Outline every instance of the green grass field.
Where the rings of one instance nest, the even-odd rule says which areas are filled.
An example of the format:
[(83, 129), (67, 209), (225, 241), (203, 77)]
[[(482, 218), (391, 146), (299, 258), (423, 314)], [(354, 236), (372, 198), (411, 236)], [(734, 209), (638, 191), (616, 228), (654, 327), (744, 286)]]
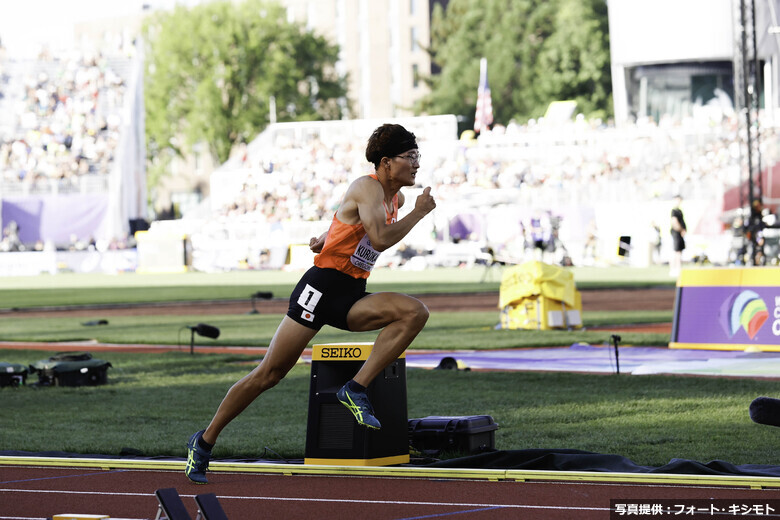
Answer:
[[(259, 291), (270, 291), (278, 298), (287, 298), (300, 277), (301, 272), (269, 271), (245, 271), (214, 274), (202, 273), (144, 275), (132, 274), (110, 275), (60, 274), (54, 276), (18, 277), (3, 279), (0, 285), (0, 310), (6, 309), (70, 305), (90, 305), (120, 303), (173, 301), (250, 299), (252, 293)], [(438, 293), (469, 293), (499, 290), (501, 270), (495, 267), (486, 274), (484, 267), (470, 269), (447, 268), (422, 271), (406, 271), (379, 269), (370, 278), (367, 290), (375, 292), (389, 290), (415, 294)], [(625, 287), (674, 286), (674, 281), (668, 277), (667, 268), (657, 267), (643, 269), (621, 268), (584, 268), (572, 268), (577, 287), (583, 289)]]
[[(623, 455), (642, 465), (662, 465), (677, 457), (705, 462), (716, 459), (738, 464), (780, 464), (776, 444), (777, 430), (750, 422), (747, 405), (758, 395), (778, 396), (780, 385), (777, 381), (694, 377), (590, 375), (559, 373), (473, 372), (408, 369), (408, 416), (489, 414), (501, 425), (495, 436), (497, 449), (565, 448)], [(189, 355), (189, 332), (184, 327), (206, 319), (202, 316), (111, 317), (107, 326), (86, 327), (76, 318), (36, 319), (0, 313), (0, 340), (71, 341), (90, 339), (111, 343), (147, 343), (181, 345), (183, 351), (158, 354), (99, 353), (94, 356), (112, 362), (107, 386), (74, 388), (29, 386), (0, 389), (4, 424), (0, 430), (0, 450), (49, 451), (116, 455), (128, 449), (150, 455), (184, 455), (184, 444), (189, 434), (205, 426), (228, 388), (258, 362), (251, 356), (204, 354)], [(273, 289), (276, 297), (288, 292), (301, 273), (258, 273), (208, 275), (83, 277), (75, 275), (3, 280), (0, 309), (108, 302), (247, 298), (253, 291)], [(297, 459), (303, 457), (309, 382), (309, 366), (300, 364), (278, 387), (263, 396), (224, 431), (214, 457), (280, 457)], [(601, 331), (496, 331), (497, 312), (435, 313), (412, 347), (436, 349), (480, 349), (525, 346), (568, 345), (575, 342), (604, 343), (609, 333)], [(377, 271), (371, 290), (412, 288), (409, 293), (498, 290), (498, 280), (481, 283), (482, 269), (413, 273)], [(218, 341), (198, 337), (197, 344), (266, 345), (282, 315), (209, 316), (207, 321), (223, 330)], [(578, 287), (670, 286), (663, 271), (619, 269), (574, 273)], [(605, 324), (671, 321), (671, 310), (654, 312), (585, 313), (586, 329)], [(28, 364), (50, 356), (51, 352), (0, 349), (0, 361)], [(351, 334), (327, 328), (315, 339), (319, 342), (373, 340), (374, 334)], [(663, 334), (622, 334), (624, 343), (662, 345), (669, 341)], [(68, 349), (58, 344), (52, 351)]]
[[(238, 315), (208, 315), (173, 316), (162, 314), (153, 316), (113, 316), (106, 319), (109, 325), (95, 326), (83, 326), (93, 318), (33, 318), (28, 317), (0, 318), (0, 341), (34, 341), (61, 342), (94, 340), (104, 343), (185, 345), (189, 348), (190, 332), (184, 327), (204, 322), (219, 328), (222, 334), (215, 340), (195, 336), (196, 345), (261, 346), (268, 345), (281, 319), (282, 314)], [(412, 346), (419, 349), (489, 349), (570, 345), (579, 342), (601, 344), (609, 339), (610, 332), (603, 330), (587, 330), (591, 326), (608, 324), (670, 322), (672, 311), (657, 311), (641, 313), (633, 311), (585, 313), (585, 330), (553, 330), (547, 331), (525, 330), (495, 330), (500, 315), (497, 311), (447, 313), (433, 312), (425, 328), (415, 340)], [(376, 332), (352, 333), (326, 327), (315, 338), (315, 342), (372, 341), (376, 336)], [(625, 344), (665, 346), (669, 340), (668, 334), (634, 333), (621, 333)], [(101, 313), (96, 310), (94, 318), (101, 319)]]
[[(684, 377), (442, 371), (407, 369), (408, 417), (417, 418), (433, 415), (490, 415), (501, 425), (496, 433), (496, 449), (563, 448), (623, 455), (639, 464), (659, 466), (679, 457), (705, 462), (716, 459), (738, 464), (780, 464), (780, 456), (776, 448), (777, 430), (750, 422), (746, 408), (755, 396), (777, 394), (778, 383), (763, 381)], [(228, 388), (251, 369), (255, 361), (251, 357), (173, 352), (162, 354), (100, 353), (97, 357), (111, 361), (108, 385), (95, 387), (3, 388), (0, 393), (3, 403), (3, 426), (0, 430), (0, 450), (49, 451), (118, 455), (127, 448), (148, 455), (184, 455), (184, 444), (191, 433), (205, 426)], [(301, 364), (275, 388), (265, 394), (225, 430), (214, 453), (214, 457), (266, 457), (303, 458), (309, 385), (309, 367)], [(23, 362), (46, 358), (50, 353), (38, 351), (0, 351), (5, 360)]]

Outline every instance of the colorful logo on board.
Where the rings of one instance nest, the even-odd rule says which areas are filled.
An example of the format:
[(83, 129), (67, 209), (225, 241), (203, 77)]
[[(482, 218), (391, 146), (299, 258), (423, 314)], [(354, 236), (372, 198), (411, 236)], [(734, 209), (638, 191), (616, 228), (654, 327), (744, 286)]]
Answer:
[(767, 320), (769, 316), (766, 304), (757, 293), (751, 290), (745, 290), (734, 294), (730, 297), (722, 304), (720, 312), (720, 323), (726, 333), (730, 338), (736, 335), (742, 328), (751, 340), (753, 339)]

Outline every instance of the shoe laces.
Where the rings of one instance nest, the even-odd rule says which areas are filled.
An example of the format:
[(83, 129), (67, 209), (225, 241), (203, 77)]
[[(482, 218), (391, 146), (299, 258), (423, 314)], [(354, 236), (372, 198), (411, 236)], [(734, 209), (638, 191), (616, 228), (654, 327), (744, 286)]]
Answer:
[(362, 409), (371, 413), (371, 415), (374, 415), (374, 411), (371, 403), (368, 399), (366, 393), (353, 393), (351, 397), (352, 397), (353, 401), (357, 405)]
[(204, 471), (208, 469), (210, 457), (211, 453), (203, 449), (198, 445), (196, 440), (191, 448), (190, 458), (194, 467), (199, 471)]

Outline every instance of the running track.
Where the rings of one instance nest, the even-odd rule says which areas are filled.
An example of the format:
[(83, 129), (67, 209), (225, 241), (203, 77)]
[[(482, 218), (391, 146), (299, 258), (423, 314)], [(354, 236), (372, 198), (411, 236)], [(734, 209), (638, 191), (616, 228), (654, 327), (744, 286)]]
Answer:
[[(184, 462), (129, 462), (120, 460), (16, 458), (0, 456), (0, 520), (42, 520), (55, 514), (72, 513), (108, 514), (113, 518), (154, 519), (157, 513), (156, 489), (172, 487), (179, 491), (194, 520), (197, 512), (193, 496), (202, 493), (216, 493), (230, 520), (291, 519), (322, 520), (352, 518), (377, 520), (448, 519), (525, 519), (532, 520), (629, 518), (633, 515), (610, 514), (610, 500), (622, 500), (628, 503), (653, 504), (655, 500), (672, 499), (681, 505), (693, 505), (695, 500), (727, 499), (743, 505), (775, 501), (775, 514), (739, 515), (754, 518), (780, 518), (780, 478), (493, 470), (463, 470), (424, 468), (365, 468), (262, 464), (213, 464), (208, 486), (194, 486), (182, 474)], [(144, 345), (78, 345), (87, 350), (163, 351), (167, 348)], [(699, 514), (696, 518), (735, 518), (735, 515)], [(51, 344), (25, 345), (16, 348), (52, 348)]]
[[(67, 465), (64, 459), (34, 459), (5, 457), (0, 460), (0, 520), (41, 520), (56, 514), (75, 513), (104, 514), (114, 518), (153, 519), (157, 512), (155, 489), (173, 487), (177, 489), (194, 520), (197, 510), (193, 496), (202, 493), (216, 493), (230, 520), (277, 519), (337, 520), (348, 518), (379, 520), (439, 519), (450, 520), (482, 519), (577, 520), (620, 518), (616, 513), (610, 514), (610, 500), (648, 504), (661, 499), (673, 499), (675, 504), (695, 504), (694, 500), (727, 499), (737, 504), (773, 504), (777, 506), (776, 514), (757, 516), (761, 518), (780, 518), (780, 478), (735, 477), (495, 470), (461, 470), (425, 468), (351, 468), (332, 466), (298, 466), (271, 464), (215, 464), (208, 486), (190, 484), (182, 473), (183, 462), (140, 463), (93, 459), (79, 459)], [(696, 518), (735, 518), (731, 515), (706, 514)]]

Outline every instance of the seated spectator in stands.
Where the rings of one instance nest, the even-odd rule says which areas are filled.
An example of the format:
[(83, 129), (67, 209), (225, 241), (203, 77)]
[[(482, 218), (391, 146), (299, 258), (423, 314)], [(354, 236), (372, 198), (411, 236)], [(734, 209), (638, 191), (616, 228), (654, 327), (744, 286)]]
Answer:
[(3, 230), (3, 237), (0, 243), (0, 251), (7, 252), (14, 252), (25, 251), (25, 246), (21, 241), (19, 235), (19, 225), (14, 221), (10, 221), (8, 225)]
[(42, 190), (50, 190), (52, 182), (56, 183), (58, 193), (78, 186), (77, 176), (92, 174), (109, 174), (118, 144), (120, 120), (119, 115), (123, 103), (124, 83), (106, 64), (100, 55), (76, 60), (61, 60), (62, 68), (50, 76), (43, 72), (24, 78), (23, 95), (12, 134), (0, 141), (0, 182), (23, 182)]

